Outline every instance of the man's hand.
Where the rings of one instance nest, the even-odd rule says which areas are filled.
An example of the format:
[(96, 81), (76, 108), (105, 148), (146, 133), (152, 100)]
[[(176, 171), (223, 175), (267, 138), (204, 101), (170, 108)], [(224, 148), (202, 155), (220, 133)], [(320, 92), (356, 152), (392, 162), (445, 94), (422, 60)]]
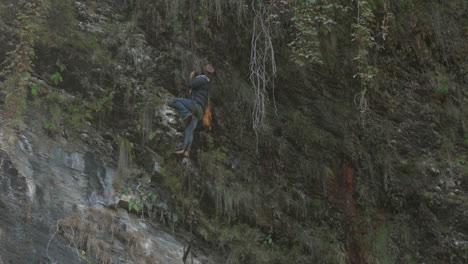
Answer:
[(196, 77), (195, 76), (195, 71), (193, 71), (191, 72), (189, 77), (192, 78)]

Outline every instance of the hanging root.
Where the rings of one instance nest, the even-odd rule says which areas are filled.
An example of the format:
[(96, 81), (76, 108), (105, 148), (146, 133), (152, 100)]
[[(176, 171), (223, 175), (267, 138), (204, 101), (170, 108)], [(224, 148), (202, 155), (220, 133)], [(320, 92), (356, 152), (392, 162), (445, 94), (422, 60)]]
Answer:
[(269, 23), (267, 21), (268, 14), (266, 9), (261, 0), (256, 0), (252, 6), (254, 14), (254, 18), (251, 45), (250, 72), (250, 79), (255, 91), (255, 98), (253, 112), (252, 111), (253, 127), (256, 134), (257, 134), (267, 128), (265, 120), (266, 118), (266, 108), (269, 103), (267, 89), (267, 88), (271, 82), (274, 90), (273, 82), (276, 72), (276, 67), (274, 54), (274, 50), (270, 33), (271, 31)]

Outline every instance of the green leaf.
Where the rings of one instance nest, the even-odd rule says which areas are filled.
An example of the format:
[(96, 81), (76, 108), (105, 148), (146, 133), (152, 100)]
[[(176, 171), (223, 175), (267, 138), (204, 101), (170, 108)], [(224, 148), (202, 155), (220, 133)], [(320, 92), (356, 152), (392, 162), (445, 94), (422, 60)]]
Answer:
[(178, 220), (179, 219), (177, 214), (175, 213), (172, 214), (172, 219), (175, 224)]
[(166, 211), (168, 210), (168, 205), (166, 203), (162, 202), (161, 201), (158, 205), (158, 207), (159, 207)]
[(52, 125), (52, 122), (51, 122), (47, 120), (48, 121), (44, 121), (43, 127), (45, 128), (43, 129), (48, 129), (52, 127), (53, 123)]
[(38, 86), (34, 85), (31, 85), (31, 93), (33, 96), (37, 96), (38, 92)]
[(66, 66), (62, 63), (61, 63), (60, 59), (57, 59), (56, 63), (56, 67), (57, 65), (62, 73), (64, 71), (66, 70)]
[(456, 158), (456, 163), (461, 164), (459, 165), (464, 165), (466, 161), (466, 155), (461, 155)]
[(149, 133), (149, 140), (153, 140), (156, 135), (156, 132), (152, 131)]
[(55, 73), (51, 75), (50, 76), (50, 77), (53, 81), (55, 85), (58, 85), (61, 81), (62, 83), (63, 79), (60, 73), (58, 72)]
[(137, 213), (139, 213), (141, 211), (142, 207), (138, 205), (134, 205), (134, 208)]
[(157, 198), (157, 195), (155, 194), (151, 194), (151, 199), (154, 203)]
[(126, 195), (130, 194), (131, 190), (131, 188), (127, 186), (125, 186), (121, 189), (123, 190), (123, 194)]
[(135, 198), (131, 198), (129, 201), (129, 211), (133, 210), (132, 209), (136, 211), (137, 212), (139, 212), (141, 210), (141, 206), (137, 204), (139, 203), (138, 202)]

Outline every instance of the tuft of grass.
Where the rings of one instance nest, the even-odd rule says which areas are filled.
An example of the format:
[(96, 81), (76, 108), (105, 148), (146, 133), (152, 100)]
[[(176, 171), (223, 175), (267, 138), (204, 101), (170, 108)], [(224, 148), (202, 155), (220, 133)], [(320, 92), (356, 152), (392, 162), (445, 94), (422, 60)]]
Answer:
[(456, 163), (462, 165), (466, 164), (466, 155), (460, 155), (456, 157)]
[(414, 5), (413, 1), (411, 0), (399, 0), (399, 5), (401, 9), (411, 9)]
[(439, 94), (447, 94), (449, 92), (448, 79), (441, 77), (440, 77), (437, 79), (438, 85), (436, 88), (436, 92)]
[(366, 237), (367, 242), (370, 246), (371, 255), (367, 258), (369, 263), (394, 264), (396, 263), (396, 259), (397, 255), (395, 251), (394, 253), (392, 249), (397, 247), (392, 247), (393, 242), (391, 236), (394, 227), (390, 224), (382, 224), (375, 229), (370, 232)]
[(57, 222), (58, 229), (63, 236), (70, 241), (70, 244), (76, 248), (82, 258), (89, 262), (103, 264), (114, 264), (112, 256), (114, 251), (113, 244), (109, 243), (106, 237), (110, 236), (119, 241), (126, 248), (124, 249), (128, 254), (128, 260), (133, 263), (152, 264), (161, 262), (152, 254), (146, 255), (145, 245), (147, 242), (147, 238), (137, 233), (122, 228), (117, 224), (116, 217), (113, 212), (103, 209), (91, 208), (83, 214), (76, 214), (62, 219)]
[(326, 228), (320, 228), (308, 229), (304, 227), (297, 227), (294, 239), (295, 248), (299, 251), (295, 254), (303, 261), (298, 263), (310, 263), (333, 264), (345, 264), (349, 262), (348, 255), (344, 248), (344, 244), (337, 239), (335, 232), (330, 232), (330, 230)]

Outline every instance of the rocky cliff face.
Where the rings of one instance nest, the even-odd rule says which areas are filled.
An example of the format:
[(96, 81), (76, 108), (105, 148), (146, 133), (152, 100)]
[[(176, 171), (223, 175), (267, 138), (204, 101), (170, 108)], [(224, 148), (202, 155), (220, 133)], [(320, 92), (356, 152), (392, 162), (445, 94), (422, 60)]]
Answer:
[[(0, 81), (2, 100), (0, 142), (0, 263), (333, 263), (468, 263), (468, 156), (467, 23), (468, 6), (464, 1), (346, 1), (271, 1), (267, 7), (278, 70), (274, 89), (265, 94), (271, 99), (265, 114), (266, 129), (256, 134), (253, 129), (252, 114), (256, 93), (248, 79), (252, 29), (258, 18), (253, 8), (262, 2), (220, 1), (196, 3), (185, 1), (70, 1), (48, 0), (31, 5), (26, 2), (6, 1), (0, 4), (0, 39), (6, 48), (0, 54), (5, 66)], [(215, 65), (217, 72), (211, 83), (211, 102), (213, 106), (213, 132), (197, 131), (190, 160), (172, 155), (181, 140), (184, 122), (165, 102), (172, 96), (187, 96), (183, 80), (186, 74), (209, 61)], [(11, 113), (11, 104), (21, 87), (25, 91), (21, 116)], [(306, 44), (309, 61), (301, 61), (301, 42)], [(308, 33), (320, 40), (318, 44), (308, 39)], [(29, 71), (21, 65), (33, 63)], [(301, 36), (308, 41), (298, 42), (297, 36)]]
[[(126, 163), (119, 160), (119, 135), (105, 130), (96, 130), (95, 126), (87, 122), (77, 130), (66, 131), (59, 128), (70, 116), (61, 112), (64, 108), (63, 102), (55, 101), (58, 91), (60, 97), (71, 99), (66, 102), (74, 104), (76, 94), (55, 90), (46, 79), (38, 76), (30, 79), (28, 84), (39, 89), (39, 98), (23, 116), (21, 120), (2, 119), (1, 140), (0, 206), (2, 211), (0, 215), (0, 263), (181, 263), (183, 259), (195, 263), (218, 263), (214, 255), (208, 256), (185, 231), (179, 230), (175, 236), (174, 224), (178, 223), (163, 197), (154, 197), (151, 203), (144, 203), (139, 196), (150, 187), (139, 187), (152, 181), (150, 175), (161, 172), (157, 154), (149, 149), (141, 155), (140, 167), (129, 164), (130, 156)], [(108, 34), (100, 23), (114, 19), (118, 13), (105, 3), (66, 3), (72, 16), (76, 13), (80, 18), (71, 27), (91, 35), (95, 32)], [(151, 66), (155, 63), (151, 48), (136, 42), (135, 46), (122, 50), (124, 58), (119, 65), (114, 65), (114, 70), (129, 73), (118, 84), (132, 85), (133, 98), (142, 98), (147, 95), (136, 82), (135, 76), (144, 72), (143, 62), (151, 60)], [(163, 104), (153, 105), (146, 111), (150, 118), (159, 125), (157, 130), (151, 132), (158, 134), (158, 142), (164, 140), (167, 144), (182, 135), (173, 126), (178, 124), (173, 111)], [(129, 177), (130, 171), (133, 175), (139, 175), (138, 179), (124, 187), (120, 177)], [(17, 10), (17, 3), (2, 3), (2, 12)], [(70, 72), (71, 76), (75, 74), (86, 83), (89, 77), (83, 71)], [(53, 13), (54, 23), (66, 14)], [(11, 34), (14, 28), (6, 26), (3, 31)], [(133, 155), (120, 148), (121, 156)], [(124, 130), (119, 130), (123, 137), (130, 134)], [(55, 109), (47, 108), (46, 104), (54, 104)], [(128, 205), (145, 207), (137, 210)], [(102, 88), (95, 86), (96, 90), (89, 92), (94, 93)], [(158, 190), (152, 189), (155, 196)], [(100, 69), (92, 68), (95, 73)], [(47, 98), (52, 93), (54, 98)], [(159, 203), (158, 212), (155, 207)], [(55, 111), (56, 117), (51, 116)], [(121, 190), (128, 187), (128, 191)]]
[[(0, 219), (1, 248), (0, 253), (2, 263), (80, 263), (85, 262), (108, 263), (180, 263), (186, 250), (187, 245), (184, 239), (174, 237), (172, 232), (137, 215), (128, 213), (128, 198), (121, 198), (113, 186), (117, 176), (117, 171), (112, 155), (107, 156), (95, 151), (105, 149), (106, 140), (94, 133), (82, 134), (84, 141), (71, 141), (60, 136), (50, 139), (42, 130), (41, 123), (29, 119), (28, 125), (18, 122), (14, 127), (4, 120), (1, 133), (1, 180), (2, 192), (0, 202), (2, 213)], [(202, 252), (198, 257), (192, 254), (198, 250), (193, 247), (191, 260), (195, 263), (217, 263), (213, 259), (207, 258)], [(87, 144), (87, 140), (92, 140), (92, 146)]]

